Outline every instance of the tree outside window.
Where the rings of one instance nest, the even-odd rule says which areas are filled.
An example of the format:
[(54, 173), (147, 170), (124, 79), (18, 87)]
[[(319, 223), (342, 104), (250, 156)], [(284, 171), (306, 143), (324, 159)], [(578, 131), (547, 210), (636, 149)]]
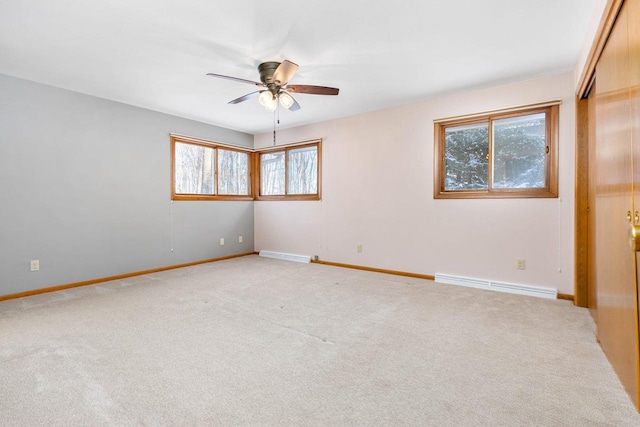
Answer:
[(291, 147), (275, 151), (263, 152), (259, 155), (260, 171), (259, 180), (260, 193), (256, 199), (261, 200), (320, 200), (320, 142), (306, 145)]
[(435, 122), (435, 173), (434, 198), (557, 197), (557, 164), (556, 160), (557, 146), (558, 105), (476, 116), (472, 118)]
[(171, 140), (172, 168), (172, 200), (252, 200), (250, 172), (250, 164), (251, 152), (247, 150), (223, 148), (210, 143), (193, 141), (173, 136)]
[(195, 138), (172, 135), (171, 140), (171, 194), (172, 200), (320, 200), (321, 176), (321, 141), (307, 142), (280, 148), (271, 148), (259, 150), (245, 149)]

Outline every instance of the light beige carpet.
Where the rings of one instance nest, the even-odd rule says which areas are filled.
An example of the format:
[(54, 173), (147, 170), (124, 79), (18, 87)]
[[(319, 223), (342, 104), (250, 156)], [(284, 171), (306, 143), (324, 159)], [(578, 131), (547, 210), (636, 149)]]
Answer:
[(639, 426), (640, 419), (594, 338), (594, 325), (587, 310), (578, 308), (566, 301), (552, 301), (438, 284), (428, 281), (325, 266), (293, 263), (252, 256), (0, 303), (0, 425), (151, 425), (396, 426), (401, 425), (432, 426)]

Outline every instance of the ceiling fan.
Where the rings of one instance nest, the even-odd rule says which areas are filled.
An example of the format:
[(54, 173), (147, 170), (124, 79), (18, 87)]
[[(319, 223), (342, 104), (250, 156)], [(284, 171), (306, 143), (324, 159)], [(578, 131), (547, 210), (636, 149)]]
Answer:
[(270, 111), (275, 111), (279, 102), (283, 107), (293, 111), (299, 110), (301, 108), (297, 101), (289, 94), (292, 93), (326, 95), (338, 95), (340, 89), (331, 87), (307, 85), (289, 85), (288, 82), (294, 75), (298, 69), (298, 65), (290, 61), (286, 60), (282, 62), (267, 62), (261, 63), (258, 67), (261, 82), (257, 82), (235, 77), (212, 73), (206, 75), (251, 84), (263, 88), (263, 89), (250, 93), (228, 102), (231, 104), (236, 104), (252, 98), (258, 97), (260, 104)]

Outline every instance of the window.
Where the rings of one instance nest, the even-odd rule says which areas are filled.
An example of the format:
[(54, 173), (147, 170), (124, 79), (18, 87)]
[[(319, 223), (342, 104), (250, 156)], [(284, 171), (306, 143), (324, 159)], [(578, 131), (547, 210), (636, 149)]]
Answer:
[(315, 143), (270, 151), (259, 152), (259, 184), (255, 186), (260, 190), (257, 198), (264, 200), (320, 200), (320, 141)]
[(174, 136), (171, 139), (172, 155), (172, 200), (220, 200), (224, 199), (235, 200), (252, 200), (250, 184), (250, 160), (251, 152), (216, 145), (210, 143), (194, 141)]
[(249, 153), (242, 152), (224, 149), (217, 149), (218, 190), (218, 194), (223, 195), (250, 195), (249, 178)]
[(307, 142), (284, 147), (256, 150), (239, 148), (195, 138), (171, 135), (171, 165), (172, 200), (320, 200), (321, 141)]
[(557, 197), (557, 157), (558, 103), (543, 105), (435, 122), (434, 149), (434, 198), (496, 198)]
[(260, 154), (260, 194), (272, 196), (275, 195), (285, 195), (285, 151)]

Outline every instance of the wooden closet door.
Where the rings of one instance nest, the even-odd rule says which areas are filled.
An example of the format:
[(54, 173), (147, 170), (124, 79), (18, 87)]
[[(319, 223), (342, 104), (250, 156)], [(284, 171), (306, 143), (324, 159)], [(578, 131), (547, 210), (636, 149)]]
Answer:
[[(625, 3), (628, 9), (628, 38), (629, 60), (629, 92), (631, 131), (633, 159), (634, 189), (634, 222), (636, 226), (640, 226), (640, 0), (629, 0)], [(640, 264), (640, 252), (636, 252), (636, 297), (635, 301), (636, 319), (636, 336), (640, 331), (638, 331), (640, 314), (640, 294), (638, 291), (638, 285), (640, 282), (640, 270), (638, 267)], [(636, 370), (640, 369), (640, 346), (636, 348)], [(637, 394), (640, 394), (640, 372), (637, 372), (636, 385)]]
[(631, 249), (629, 243), (629, 230), (634, 212), (633, 157), (631, 133), (631, 106), (629, 98), (630, 75), (629, 70), (628, 13), (629, 3), (639, 3), (632, 0), (624, 4), (596, 68), (596, 141), (595, 244), (598, 334), (600, 344), (624, 386), (634, 402), (638, 406), (638, 355), (639, 341), (638, 333), (636, 255)]

